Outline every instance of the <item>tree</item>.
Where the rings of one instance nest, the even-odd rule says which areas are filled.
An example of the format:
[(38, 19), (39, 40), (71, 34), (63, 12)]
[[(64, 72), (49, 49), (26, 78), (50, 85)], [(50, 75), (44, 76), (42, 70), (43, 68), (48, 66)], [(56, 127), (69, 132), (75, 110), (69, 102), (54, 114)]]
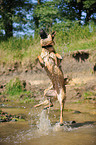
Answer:
[(36, 36), (37, 34), (37, 30), (39, 27), (39, 21), (40, 17), (35, 13), (35, 9), (39, 6), (41, 5), (41, 0), (38, 0), (37, 3), (34, 3), (33, 10), (33, 15), (32, 13), (34, 27), (35, 33), (34, 35)]
[[(58, 6), (61, 20), (62, 19), (64, 18), (72, 20), (77, 20), (81, 21), (82, 19), (82, 12), (85, 12), (86, 14), (85, 23), (89, 22), (89, 19), (90, 21), (92, 15), (96, 14), (96, 0), (58, 0), (59, 3), (58, 2)], [(56, 1), (57, 1), (57, 0), (53, 0)]]
[(85, 24), (87, 24), (91, 18), (91, 16), (95, 14), (96, 12), (96, 0), (77, 0), (77, 3), (79, 11), (79, 18), (81, 18), (81, 15), (82, 11), (86, 13)]
[(56, 21), (56, 20), (58, 17), (58, 8), (56, 7), (56, 3), (53, 1), (47, 1), (41, 0), (43, 1), (39, 1), (36, 5), (35, 3), (33, 13), (32, 17), (33, 15), (33, 20), (35, 31), (35, 35), (39, 34), (38, 33), (38, 30), (43, 27), (44, 28), (48, 31), (50, 30), (51, 32), (50, 28), (52, 28), (52, 26)]
[[(96, 14), (96, 0), (55, 0), (50, 0), (52, 1), (46, 0), (38, 0), (33, 3), (32, 4), (31, 0), (11, 0), (13, 1), (7, 0), (0, 0), (0, 36), (2, 31), (2, 29), (5, 33), (6, 38), (13, 36), (14, 31), (19, 31), (24, 30), (26, 25), (27, 25), (27, 30), (30, 26), (31, 28), (31, 29), (35, 31), (35, 36), (37, 32), (41, 27), (47, 28), (45, 29), (48, 30), (56, 23), (65, 22), (70, 20), (72, 22), (78, 20), (80, 24), (80, 22), (82, 19), (82, 12), (85, 12), (86, 14), (86, 18), (84, 19), (86, 24), (88, 23), (90, 19), (94, 19), (92, 20), (96, 21), (96, 17), (92, 17)], [(29, 18), (28, 19), (28, 14), (31, 17)]]
[[(86, 13), (86, 16), (85, 23), (89, 22), (89, 20), (90, 20), (92, 15), (95, 14), (96, 14), (96, 0), (90, 0), (92, 1), (88, 0), (83, 0), (83, 9)], [(95, 19), (96, 19), (96, 18), (95, 17)]]
[[(28, 13), (32, 7), (32, 4), (27, 0), (11, 0), (13, 1), (7, 0), (0, 0), (0, 30), (4, 30), (5, 32), (5, 37), (7, 38), (13, 36), (13, 31), (16, 30), (17, 30), (17, 31), (22, 29), (22, 25), (26, 24), (28, 21), (26, 17), (26, 13)], [(17, 24), (15, 28), (15, 24), (14, 26), (13, 23)]]

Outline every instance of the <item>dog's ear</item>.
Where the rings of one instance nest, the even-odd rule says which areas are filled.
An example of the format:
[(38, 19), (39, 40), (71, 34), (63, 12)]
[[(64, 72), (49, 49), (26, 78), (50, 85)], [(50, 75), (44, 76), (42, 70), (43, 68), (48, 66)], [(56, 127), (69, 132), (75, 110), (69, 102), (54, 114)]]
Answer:
[(45, 29), (41, 29), (39, 33), (41, 38), (42, 39), (48, 38), (47, 37), (47, 33), (43, 30)]
[(53, 40), (55, 35), (56, 35), (56, 31), (53, 31), (51, 35), (52, 36), (52, 40)]

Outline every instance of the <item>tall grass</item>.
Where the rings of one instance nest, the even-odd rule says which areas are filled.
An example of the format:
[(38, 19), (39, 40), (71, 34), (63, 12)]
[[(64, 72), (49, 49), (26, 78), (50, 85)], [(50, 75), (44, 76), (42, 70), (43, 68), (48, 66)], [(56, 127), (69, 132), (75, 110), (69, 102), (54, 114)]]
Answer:
[(34, 61), (36, 57), (37, 57), (40, 52), (41, 48), (39, 44), (39, 38), (36, 40), (31, 37), (29, 38), (26, 37), (22, 38), (18, 38), (15, 37), (11, 38), (6, 41), (1, 41), (0, 44), (0, 63), (4, 62), (7, 63), (8, 63), (16, 61), (25, 61), (23, 60), (27, 61), (27, 59), (31, 61)]
[(71, 52), (72, 51), (83, 49), (96, 49), (96, 26), (93, 24), (88, 25), (84, 26), (81, 26), (76, 23), (76, 25), (75, 23), (72, 27), (68, 28), (64, 27), (63, 30), (61, 28), (57, 34), (56, 39), (56, 48), (60, 53), (65, 52), (65, 53), (69, 51)]
[[(62, 55), (62, 53), (70, 52), (75, 50), (84, 49), (96, 49), (96, 27), (94, 24), (83, 26), (81, 26), (77, 24), (75, 24), (71, 26), (65, 26), (65, 24), (58, 24), (55, 26), (54, 24), (53, 30), (56, 30), (57, 34), (56, 32), (55, 43), (56, 41), (55, 46), (56, 51)], [(7, 64), (11, 62), (13, 62), (17, 60), (24, 62), (30, 61), (33, 62), (40, 53), (41, 51), (40, 40), (39, 35), (38, 33), (38, 38), (34, 38), (30, 37), (28, 38), (27, 36), (23, 38), (18, 38), (14, 37), (9, 39), (5, 41), (0, 41), (0, 63), (6, 62), (5, 63)]]

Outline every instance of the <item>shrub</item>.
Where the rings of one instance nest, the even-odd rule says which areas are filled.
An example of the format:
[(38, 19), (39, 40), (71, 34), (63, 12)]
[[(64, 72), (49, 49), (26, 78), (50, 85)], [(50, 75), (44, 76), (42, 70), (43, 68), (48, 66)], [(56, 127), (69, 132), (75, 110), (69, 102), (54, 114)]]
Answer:
[(14, 95), (21, 94), (19, 93), (23, 91), (23, 87), (21, 81), (20, 82), (19, 78), (15, 78), (15, 79), (10, 80), (9, 84), (8, 82), (6, 86), (6, 92), (5, 90), (6, 94), (10, 95)]

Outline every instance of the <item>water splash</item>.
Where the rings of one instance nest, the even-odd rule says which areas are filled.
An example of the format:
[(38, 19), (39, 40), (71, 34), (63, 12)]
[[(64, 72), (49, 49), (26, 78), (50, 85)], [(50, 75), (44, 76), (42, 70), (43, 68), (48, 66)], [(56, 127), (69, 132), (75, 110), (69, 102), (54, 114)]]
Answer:
[(49, 133), (51, 130), (51, 124), (47, 114), (46, 110), (43, 110), (40, 115), (39, 122), (37, 123), (38, 131), (40, 134), (49, 134)]
[[(32, 140), (34, 138), (39, 138), (41, 136), (45, 136), (50, 134), (53, 135), (56, 133), (54, 132), (63, 132), (72, 131), (72, 129), (65, 121), (63, 126), (60, 126), (60, 123), (55, 123), (57, 124), (52, 125), (48, 116), (48, 112), (47, 110), (43, 110), (40, 114), (37, 114), (35, 115), (39, 117), (38, 123), (37, 121), (37, 124), (31, 124), (33, 123), (32, 118), (33, 112), (31, 112), (33, 111), (29, 112), (30, 120), (30, 129), (21, 131), (16, 134), (8, 136), (6, 139), (2, 140), (2, 142), (12, 143), (17, 144), (26, 142)], [(36, 118), (35, 118), (36, 120), (38, 119)]]
[(53, 127), (53, 131), (55, 132), (60, 131), (68, 132), (66, 131), (72, 131), (72, 129), (68, 124), (64, 122), (64, 125), (62, 126), (60, 126), (60, 123), (56, 123)]
[(57, 123), (53, 125), (51, 125), (51, 123), (48, 117), (47, 111), (45, 110), (43, 110), (40, 115), (39, 122), (37, 123), (38, 133), (41, 135), (46, 135), (47, 133), (47, 136), (50, 132), (53, 133), (51, 132), (65, 131), (65, 132), (68, 131), (72, 131), (72, 129), (68, 123), (66, 122), (65, 121), (63, 126), (60, 126), (60, 123)]

